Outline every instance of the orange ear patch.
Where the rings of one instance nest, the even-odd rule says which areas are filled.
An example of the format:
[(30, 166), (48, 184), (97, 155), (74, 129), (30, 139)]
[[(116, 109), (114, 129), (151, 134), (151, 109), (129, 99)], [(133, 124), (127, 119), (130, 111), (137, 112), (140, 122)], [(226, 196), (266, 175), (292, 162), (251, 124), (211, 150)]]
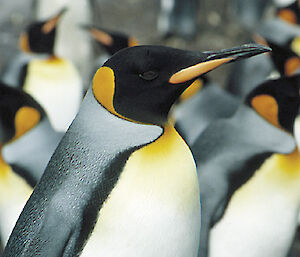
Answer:
[(90, 29), (90, 31), (91, 34), (94, 38), (96, 40), (102, 44), (107, 46), (111, 46), (113, 43), (113, 39), (109, 34), (97, 29), (94, 28)]
[(276, 126), (277, 127), (281, 128), (281, 127), (278, 120), (278, 106), (277, 102), (274, 97), (273, 97), (269, 95), (258, 95), (253, 98), (251, 102), (252, 107), (254, 108), (256, 112), (269, 122)]
[(26, 33), (22, 33), (19, 40), (19, 46), (22, 51), (27, 52), (31, 52), (29, 45), (28, 36)]
[(284, 69), (285, 69), (285, 75), (289, 76), (293, 75), (298, 68), (300, 68), (300, 58), (298, 57), (292, 57), (290, 58), (286, 61)]
[(138, 40), (137, 42), (136, 38), (132, 37), (130, 37), (128, 41), (128, 46), (131, 47), (139, 45), (138, 44)]
[(0, 179), (4, 179), (7, 175), (10, 170), (10, 167), (4, 160), (1, 153), (2, 148), (0, 144)]
[(283, 9), (279, 11), (278, 16), (278, 17), (287, 22), (292, 24), (296, 24), (297, 22), (297, 18), (293, 11), (287, 9)]
[(14, 138), (12, 139), (14, 140), (20, 137), (31, 129), (36, 125), (37, 125), (40, 120), (40, 113), (35, 109), (31, 107), (21, 107), (17, 112), (15, 118), (15, 129), (16, 129)]

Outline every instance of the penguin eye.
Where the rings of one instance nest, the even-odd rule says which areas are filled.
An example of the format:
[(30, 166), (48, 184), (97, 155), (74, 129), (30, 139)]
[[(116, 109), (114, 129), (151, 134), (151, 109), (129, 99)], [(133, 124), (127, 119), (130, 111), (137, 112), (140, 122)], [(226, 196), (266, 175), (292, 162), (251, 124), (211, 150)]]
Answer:
[(139, 73), (139, 77), (145, 80), (151, 81), (152, 80), (156, 79), (158, 76), (159, 75), (158, 72), (151, 70), (149, 71), (144, 72), (140, 74)]

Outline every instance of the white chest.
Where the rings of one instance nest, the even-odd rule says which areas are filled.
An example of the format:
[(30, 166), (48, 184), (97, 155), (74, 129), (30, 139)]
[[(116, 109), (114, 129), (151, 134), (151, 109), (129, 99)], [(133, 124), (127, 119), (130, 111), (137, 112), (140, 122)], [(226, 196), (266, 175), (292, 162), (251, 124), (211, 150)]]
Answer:
[(53, 127), (59, 131), (66, 131), (72, 121), (77, 113), (82, 99), (82, 84), (79, 76), (74, 66), (70, 63), (61, 59), (53, 60), (36, 60), (31, 62), (28, 68), (28, 74), (24, 86), (24, 90), (37, 100), (42, 105), (46, 112)]
[(285, 257), (287, 254), (295, 233), (297, 226), (297, 218), (299, 210), (299, 206), (300, 194), (299, 190), (300, 184), (300, 161), (299, 154), (297, 153), (286, 157), (282, 155), (273, 155), (256, 173), (246, 184), (236, 191), (230, 201), (223, 218), (212, 229), (210, 235), (210, 257), (236, 257), (240, 256), (247, 257), (263, 257), (267, 256), (278, 257)]
[(96, 256), (115, 257), (151, 257), (155, 256), (166, 257), (196, 257), (198, 248), (200, 231), (200, 210), (199, 189), (194, 160), (189, 150), (183, 141), (174, 130), (168, 132), (155, 142), (135, 152), (128, 161), (122, 173), (118, 183), (111, 193), (100, 212), (98, 222), (94, 231), (83, 252), (82, 257)]

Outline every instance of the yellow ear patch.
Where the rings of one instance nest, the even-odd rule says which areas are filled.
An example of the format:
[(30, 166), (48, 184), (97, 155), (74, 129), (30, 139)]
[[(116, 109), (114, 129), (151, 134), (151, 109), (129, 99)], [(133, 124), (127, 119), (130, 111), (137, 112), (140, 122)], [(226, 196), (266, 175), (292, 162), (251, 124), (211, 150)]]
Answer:
[(37, 125), (40, 120), (40, 113), (35, 109), (31, 107), (21, 107), (17, 112), (15, 118), (15, 128), (16, 130), (15, 135), (13, 139), (14, 140), (20, 137), (35, 126), (36, 125)]
[(285, 71), (285, 75), (289, 76), (293, 75), (300, 66), (300, 58), (298, 57), (293, 57), (289, 58), (286, 62), (284, 67)]
[(27, 52), (31, 52), (29, 45), (28, 38), (28, 37), (27, 33), (22, 33), (19, 40), (19, 46), (22, 51)]
[(294, 38), (291, 44), (291, 48), (299, 57), (300, 55), (300, 37), (295, 37), (297, 38)]
[(128, 41), (128, 46), (130, 47), (137, 46), (138, 45), (138, 41), (133, 37), (130, 37)]
[(293, 11), (286, 9), (284, 9), (280, 11), (279, 10), (278, 17), (287, 22), (292, 24), (296, 24), (297, 22), (297, 18)]
[(115, 80), (114, 73), (112, 69), (108, 67), (101, 67), (96, 73), (93, 80), (93, 87), (92, 87), (94, 95), (99, 103), (105, 107), (108, 111), (116, 115), (118, 115), (114, 108), (113, 104), (113, 100), (115, 91)]
[(184, 101), (188, 99), (194, 95), (202, 88), (203, 84), (202, 80), (200, 79), (195, 80), (183, 93), (182, 93), (180, 97), (180, 101)]
[(224, 59), (219, 59), (203, 62), (186, 68), (179, 71), (172, 75), (170, 79), (169, 78), (169, 83), (174, 84), (176, 84), (183, 83), (201, 75), (214, 69), (223, 64), (227, 63), (233, 59), (231, 58), (222, 58)]
[(257, 113), (258, 113), (269, 122), (276, 126), (277, 127), (281, 128), (281, 127), (278, 120), (278, 105), (276, 101), (273, 96), (267, 95), (258, 95), (253, 98), (251, 102), (252, 107), (255, 109)]
[(0, 144), (0, 179), (2, 180), (7, 177), (8, 172), (9, 174), (10, 168), (10, 167), (4, 160), (1, 153), (2, 147)]

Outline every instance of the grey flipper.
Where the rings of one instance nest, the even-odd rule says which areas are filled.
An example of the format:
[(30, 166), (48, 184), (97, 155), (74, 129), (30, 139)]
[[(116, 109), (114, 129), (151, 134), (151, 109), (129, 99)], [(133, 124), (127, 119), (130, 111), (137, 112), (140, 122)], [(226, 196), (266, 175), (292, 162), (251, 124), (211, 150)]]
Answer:
[(274, 69), (274, 66), (272, 60), (269, 55), (259, 55), (254, 58), (250, 58), (245, 60), (242, 60), (237, 63), (232, 64), (226, 87), (227, 90), (238, 98), (242, 99), (259, 84), (266, 80)]
[(155, 140), (163, 133), (163, 129), (157, 126), (136, 124), (119, 118), (111, 114), (96, 101), (90, 88), (85, 98), (78, 114), (64, 136), (49, 163), (41, 179), (23, 210), (11, 235), (3, 255), (8, 257), (19, 256), (43, 256), (47, 257), (76, 256), (82, 249), (95, 224), (99, 210), (117, 181), (126, 162), (133, 151)]
[(23, 67), (28, 63), (34, 58), (37, 58), (33, 55), (26, 54), (22, 52), (18, 52), (11, 60), (7, 65), (2, 71), (0, 75), (2, 81), (8, 85), (14, 87), (22, 87), (19, 82), (20, 82), (20, 79)]
[(174, 113), (174, 117), (176, 121), (176, 129), (189, 145), (192, 145), (197, 137), (201, 134), (210, 123), (216, 119), (230, 117), (235, 112), (239, 105), (239, 100), (221, 88), (217, 85), (213, 83), (210, 83), (202, 89), (195, 95), (186, 101), (176, 106)]
[(30, 185), (34, 187), (41, 177), (53, 153), (61, 139), (64, 134), (56, 132), (52, 127), (48, 119), (45, 117), (37, 126), (25, 134), (20, 138), (10, 143), (3, 146), (2, 151), (2, 155), (5, 161), (12, 166), (13, 170), (26, 179)]
[(200, 136), (191, 148), (194, 155), (197, 166), (201, 195), (201, 200), (202, 216), (200, 241), (199, 256), (206, 257), (209, 237), (209, 230), (222, 216), (233, 193), (237, 189), (245, 183), (272, 153), (291, 153), (295, 148), (295, 143), (293, 137), (287, 133), (271, 125), (251, 109), (242, 104), (232, 118), (219, 120), (211, 124)]

